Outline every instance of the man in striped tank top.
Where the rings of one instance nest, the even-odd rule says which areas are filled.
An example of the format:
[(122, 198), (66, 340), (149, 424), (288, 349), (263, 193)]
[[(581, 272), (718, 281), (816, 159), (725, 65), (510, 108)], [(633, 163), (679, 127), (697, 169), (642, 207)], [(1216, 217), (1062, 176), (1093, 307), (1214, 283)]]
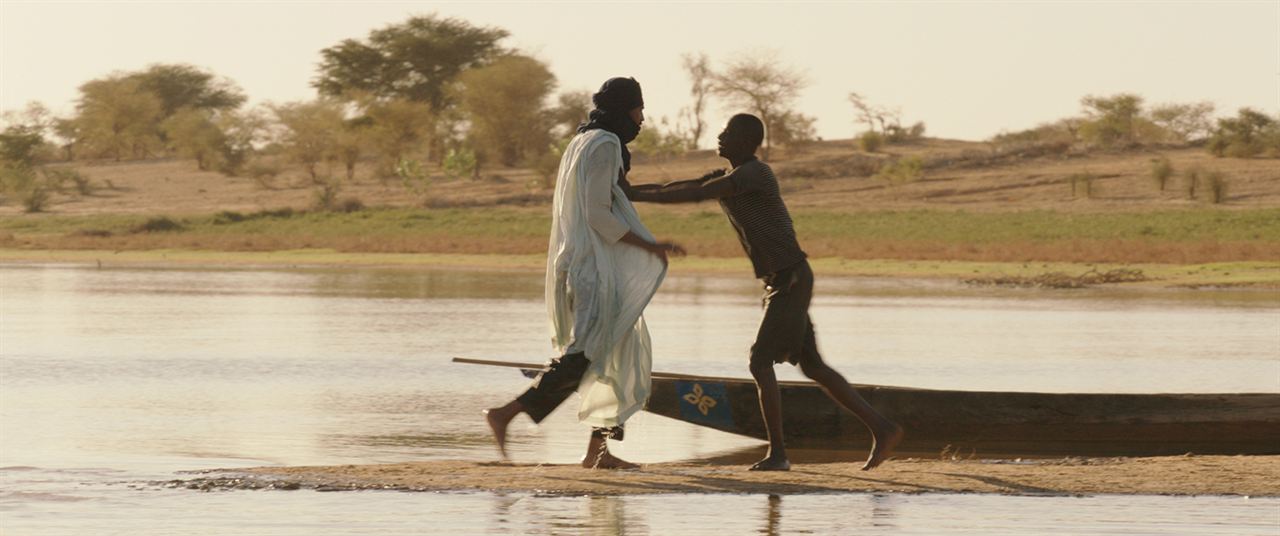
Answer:
[(736, 232), (757, 276), (764, 282), (764, 315), (750, 357), (750, 370), (758, 389), (761, 408), (769, 439), (769, 450), (766, 457), (752, 466), (751, 470), (789, 470), (790, 466), (783, 442), (780, 394), (773, 366), (786, 361), (800, 367), (803, 374), (820, 384), (831, 398), (861, 419), (873, 435), (873, 445), (863, 470), (872, 469), (885, 461), (903, 436), (903, 429), (879, 413), (854, 390), (843, 376), (826, 364), (817, 350), (814, 328), (808, 313), (813, 287), (813, 274), (797, 241), (791, 218), (781, 197), (778, 183), (770, 167), (756, 158), (755, 153), (764, 138), (764, 126), (758, 118), (749, 114), (738, 114), (731, 118), (719, 137), (718, 154), (729, 160), (734, 168), (727, 173), (719, 169), (700, 178), (659, 185), (630, 185), (627, 196), (633, 201), (664, 203), (696, 202), (716, 198)]

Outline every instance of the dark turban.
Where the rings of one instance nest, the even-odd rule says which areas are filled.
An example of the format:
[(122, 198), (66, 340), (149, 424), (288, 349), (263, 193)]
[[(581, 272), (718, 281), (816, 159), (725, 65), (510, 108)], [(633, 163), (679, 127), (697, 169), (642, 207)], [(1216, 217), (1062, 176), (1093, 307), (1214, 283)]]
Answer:
[(622, 144), (621, 151), (625, 171), (629, 171), (631, 156), (626, 144), (635, 139), (641, 128), (630, 118), (630, 110), (643, 106), (643, 98), (640, 85), (634, 78), (615, 77), (606, 81), (592, 98), (595, 109), (590, 112), (589, 120), (578, 127), (580, 133), (595, 129), (602, 129), (616, 134)]
[(599, 91), (592, 96), (592, 101), (596, 108), (610, 112), (626, 113), (635, 108), (644, 106), (642, 92), (638, 82), (633, 78), (616, 77), (608, 80), (602, 85)]

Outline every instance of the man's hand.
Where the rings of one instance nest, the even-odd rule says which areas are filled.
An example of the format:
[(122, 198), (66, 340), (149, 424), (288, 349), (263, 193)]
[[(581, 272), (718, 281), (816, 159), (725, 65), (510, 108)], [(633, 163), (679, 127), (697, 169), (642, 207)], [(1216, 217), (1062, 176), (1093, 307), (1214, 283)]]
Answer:
[(687, 254), (686, 250), (681, 246), (672, 242), (658, 242), (649, 245), (646, 249), (658, 257), (663, 261), (664, 265), (668, 264), (670, 255), (679, 257)]
[(663, 257), (672, 256), (681, 257), (686, 255), (687, 251), (681, 246), (673, 242), (656, 242), (653, 251)]
[(683, 256), (687, 254), (686, 250), (681, 246), (675, 243), (666, 241), (650, 242), (641, 238), (633, 233), (629, 231), (619, 240), (641, 248), (657, 256), (666, 264), (670, 255), (679, 256)]

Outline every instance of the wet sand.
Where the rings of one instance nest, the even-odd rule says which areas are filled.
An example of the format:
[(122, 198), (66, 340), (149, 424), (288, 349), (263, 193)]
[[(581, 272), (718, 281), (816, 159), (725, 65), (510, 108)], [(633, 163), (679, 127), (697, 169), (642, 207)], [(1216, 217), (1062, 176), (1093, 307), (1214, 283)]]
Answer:
[(789, 473), (748, 472), (745, 465), (720, 465), (689, 463), (657, 463), (626, 471), (591, 471), (575, 465), (544, 465), (457, 461), (436, 461), (398, 464), (297, 467), (262, 467), (222, 472), (225, 474), (165, 483), (171, 486), (198, 489), (315, 489), (323, 491), (368, 490), (431, 491), (486, 491), (573, 495), (623, 495), (669, 493), (771, 493), (782, 494), (858, 492), (925, 493), (989, 493), (1023, 495), (1071, 495), (1122, 494), (1280, 496), (1280, 456), (1185, 456), (1140, 458), (1071, 458), (1051, 460), (931, 460), (914, 458), (890, 461), (872, 472), (860, 471), (861, 463), (821, 463), (796, 465)]

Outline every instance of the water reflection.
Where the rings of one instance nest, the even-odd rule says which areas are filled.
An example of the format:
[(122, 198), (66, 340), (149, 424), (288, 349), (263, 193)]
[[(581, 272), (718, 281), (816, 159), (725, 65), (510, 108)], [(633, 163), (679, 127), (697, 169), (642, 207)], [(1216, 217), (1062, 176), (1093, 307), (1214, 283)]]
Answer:
[(338, 296), (357, 296), (365, 298), (422, 299), (454, 299), (458, 298), (477, 299), (525, 299), (542, 297), (544, 280), (541, 274), (525, 272), (402, 270), (325, 270), (316, 272), (309, 290), (313, 295)]
[(765, 522), (759, 533), (769, 536), (777, 536), (780, 534), (781, 510), (782, 499), (780, 495), (771, 494), (767, 496)]
[(647, 524), (638, 516), (627, 516), (627, 503), (623, 497), (615, 496), (591, 496), (585, 500), (584, 508), (589, 515), (585, 517), (590, 520), (589, 534), (601, 536), (615, 535), (620, 536), (645, 536), (650, 534)]
[[(0, 266), (0, 508), (6, 533), (57, 534), (100, 532), (202, 534), (217, 526), (245, 527), (262, 534), (308, 534), (340, 527), (344, 533), (437, 532), (516, 534), (851, 533), (936, 533), (940, 528), (967, 527), (986, 533), (1035, 533), (1067, 525), (1071, 532), (1176, 532), (1180, 522), (1204, 534), (1275, 533), (1275, 500), (1249, 510), (1236, 502), (1129, 499), (1096, 501), (882, 495), (812, 495), (821, 489), (789, 489), (802, 495), (744, 496), (545, 497), (459, 494), (207, 494), (122, 490), (116, 482), (172, 477), (172, 471), (278, 463), (292, 465), (394, 462), (443, 458), (489, 460), (495, 456), (479, 410), (510, 398), (529, 382), (512, 370), (450, 363), (456, 355), (537, 362), (549, 357), (540, 274), (395, 270), (173, 270)], [(950, 284), (821, 278), (814, 313), (824, 351), (834, 366), (858, 382), (952, 388), (1063, 391), (1280, 391), (1280, 299), (1272, 293), (1181, 291), (1046, 292), (969, 289)], [(676, 276), (670, 277), (647, 313), (654, 340), (656, 370), (745, 377), (745, 357), (759, 320), (758, 289), (748, 277)], [(644, 463), (695, 459), (744, 464), (762, 456), (760, 442), (643, 413), (632, 419), (618, 455)], [(518, 420), (509, 432), (516, 462), (565, 463), (576, 462), (587, 433), (571, 411), (559, 411), (538, 426)], [(864, 456), (795, 450), (797, 464)], [(799, 374), (780, 366), (784, 379)]]

